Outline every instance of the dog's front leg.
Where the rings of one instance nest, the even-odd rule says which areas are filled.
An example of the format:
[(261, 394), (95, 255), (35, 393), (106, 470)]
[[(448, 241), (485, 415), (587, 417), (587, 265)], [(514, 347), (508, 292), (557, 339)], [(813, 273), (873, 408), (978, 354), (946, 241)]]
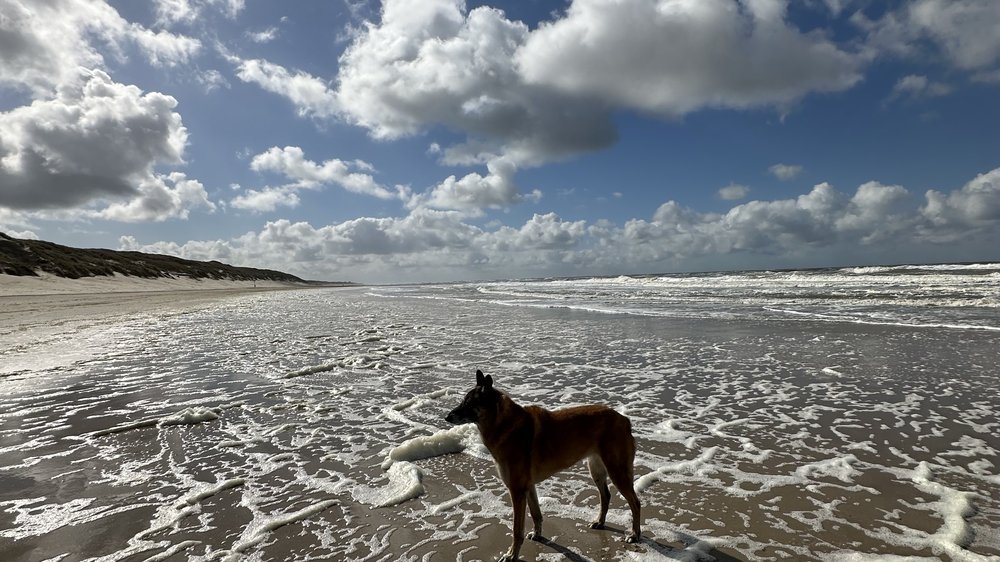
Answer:
[(500, 558), (499, 562), (514, 562), (518, 560), (519, 552), (524, 540), (524, 534), (525, 512), (527, 496), (527, 490), (522, 488), (509, 488), (513, 509), (513, 539), (512, 544), (508, 552)]

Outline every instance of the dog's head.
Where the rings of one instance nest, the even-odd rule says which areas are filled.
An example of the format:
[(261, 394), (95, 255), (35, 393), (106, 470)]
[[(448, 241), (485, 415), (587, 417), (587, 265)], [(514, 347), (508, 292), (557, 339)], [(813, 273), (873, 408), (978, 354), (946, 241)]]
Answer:
[(476, 370), (477, 379), (476, 386), (467, 393), (461, 404), (450, 412), (446, 417), (446, 421), (453, 424), (478, 423), (485, 412), (495, 411), (497, 401), (500, 399), (500, 392), (493, 388), (493, 378), (488, 375), (484, 376), (481, 370)]

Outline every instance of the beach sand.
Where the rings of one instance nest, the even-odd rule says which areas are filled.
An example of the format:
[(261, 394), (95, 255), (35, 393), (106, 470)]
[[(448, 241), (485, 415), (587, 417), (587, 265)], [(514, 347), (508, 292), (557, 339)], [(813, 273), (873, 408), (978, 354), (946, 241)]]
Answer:
[(910, 560), (995, 560), (1000, 554), (1000, 498), (996, 336), (968, 331), (949, 338), (914, 329), (801, 322), (784, 325), (733, 321), (663, 320), (546, 309), (525, 309), (423, 299), (384, 299), (368, 289), (247, 293), (203, 292), (7, 297), (1, 325), (0, 424), (0, 559), (21, 562), (49, 560), (494, 560), (509, 546), (510, 506), (489, 458), (467, 429), (449, 427), (442, 419), (472, 383), (475, 367), (483, 368), (518, 401), (552, 407), (605, 401), (631, 417), (637, 439), (636, 482), (643, 503), (644, 541), (636, 546), (620, 542), (629, 520), (625, 503), (613, 489), (608, 531), (587, 528), (597, 509), (597, 494), (582, 464), (538, 486), (548, 543), (525, 542), (523, 560), (869, 560), (878, 555), (911, 556)]
[(41, 272), (38, 277), (0, 275), (0, 343), (6, 347), (7, 353), (0, 364), (0, 374), (11, 371), (17, 350), (27, 349), (43, 364), (57, 355), (74, 355), (80, 352), (78, 342), (72, 341), (81, 328), (113, 323), (145, 314), (167, 314), (188, 311), (212, 305), (222, 299), (260, 292), (309, 288), (310, 285), (265, 281), (203, 280), (167, 278), (149, 279), (117, 275), (69, 279)]

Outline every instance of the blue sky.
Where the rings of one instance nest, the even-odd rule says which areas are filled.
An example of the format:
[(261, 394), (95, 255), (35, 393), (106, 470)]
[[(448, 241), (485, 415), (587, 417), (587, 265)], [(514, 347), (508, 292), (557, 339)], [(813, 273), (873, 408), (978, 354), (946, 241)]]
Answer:
[(1000, 229), (1000, 5), (991, 0), (880, 2), (860, 0), (605, 0), (477, 2), (450, 0), (326, 1), (160, 0), (149, 2), (78, 0), (0, 0), (0, 184), (0, 231), (78, 246), (145, 250), (284, 270), (310, 278), (386, 282), (940, 261), (996, 261)]

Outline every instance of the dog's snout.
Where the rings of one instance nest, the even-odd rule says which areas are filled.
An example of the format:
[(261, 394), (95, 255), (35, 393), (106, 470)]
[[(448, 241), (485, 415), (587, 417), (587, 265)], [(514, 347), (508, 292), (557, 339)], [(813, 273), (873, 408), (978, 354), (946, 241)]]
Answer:
[(471, 423), (475, 421), (474, 417), (470, 415), (470, 411), (462, 406), (459, 406), (451, 411), (445, 418), (446, 421), (452, 424), (459, 425), (467, 423)]

